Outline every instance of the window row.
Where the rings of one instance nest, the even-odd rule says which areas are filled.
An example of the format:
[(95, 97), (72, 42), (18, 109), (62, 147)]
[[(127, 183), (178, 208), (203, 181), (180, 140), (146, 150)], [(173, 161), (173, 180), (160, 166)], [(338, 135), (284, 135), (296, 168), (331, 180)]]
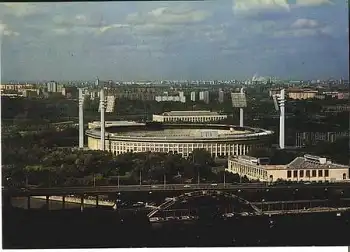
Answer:
[(287, 178), (300, 178), (307, 177), (305, 178), (316, 177), (329, 177), (329, 170), (292, 170), (294, 171), (289, 170), (288, 172), (287, 170)]

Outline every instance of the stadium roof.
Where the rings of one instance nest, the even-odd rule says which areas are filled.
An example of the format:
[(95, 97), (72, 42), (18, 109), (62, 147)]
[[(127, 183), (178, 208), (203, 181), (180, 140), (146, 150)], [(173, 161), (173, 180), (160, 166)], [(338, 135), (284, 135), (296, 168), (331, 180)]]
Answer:
[(219, 115), (219, 113), (217, 112), (213, 112), (205, 110), (199, 110), (197, 111), (176, 111), (164, 112), (163, 115), (166, 116), (206, 116)]

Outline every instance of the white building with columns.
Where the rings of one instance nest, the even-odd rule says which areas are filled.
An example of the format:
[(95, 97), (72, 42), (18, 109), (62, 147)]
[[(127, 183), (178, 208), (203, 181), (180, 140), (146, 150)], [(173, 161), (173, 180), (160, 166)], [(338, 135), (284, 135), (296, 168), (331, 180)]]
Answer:
[(301, 157), (296, 158), (288, 164), (284, 165), (268, 165), (265, 158), (257, 158), (246, 156), (237, 156), (229, 157), (228, 162), (228, 167), (227, 171), (238, 174), (241, 176), (246, 176), (250, 179), (268, 182), (274, 182), (279, 179), (287, 181), (302, 182), (302, 181), (309, 182), (350, 182), (349, 173), (349, 166), (336, 164), (325, 158), (309, 155), (305, 155)]
[(200, 122), (198, 123), (205, 122), (212, 122), (227, 119), (227, 115), (221, 114), (217, 113), (219, 112), (214, 112), (203, 110), (199, 111), (176, 111), (164, 112), (163, 114), (159, 115), (153, 115), (153, 121), (158, 122)]

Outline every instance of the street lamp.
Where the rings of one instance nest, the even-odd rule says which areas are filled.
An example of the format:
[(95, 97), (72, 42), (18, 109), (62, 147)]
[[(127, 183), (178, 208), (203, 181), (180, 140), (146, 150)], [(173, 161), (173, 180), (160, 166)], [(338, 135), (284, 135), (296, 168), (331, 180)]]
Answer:
[(262, 199), (261, 204), (261, 209), (262, 213), (264, 211), (264, 207), (263, 209), (265, 199)]
[(164, 173), (164, 179), (163, 177), (164, 181), (164, 189), (166, 186), (166, 173)]
[(139, 176), (139, 183), (141, 186), (142, 182), (142, 170), (140, 167)]
[(223, 178), (224, 182), (224, 188), (226, 185), (226, 171), (224, 170)]
[(200, 184), (200, 173), (198, 165), (197, 168), (197, 184)]
[(120, 178), (119, 169), (117, 166), (116, 170), (117, 176), (117, 185), (119, 189), (120, 183)]
[[(27, 171), (25, 175), (26, 181), (26, 187), (28, 187), (28, 175)], [(8, 178), (7, 179), (8, 181)]]

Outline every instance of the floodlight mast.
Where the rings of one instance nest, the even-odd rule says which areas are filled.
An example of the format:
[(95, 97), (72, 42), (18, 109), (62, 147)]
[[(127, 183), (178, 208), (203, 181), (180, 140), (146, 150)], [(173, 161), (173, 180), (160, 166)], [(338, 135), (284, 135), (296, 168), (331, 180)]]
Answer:
[(285, 147), (285, 91), (283, 88), (280, 93), (279, 99), (280, 109), (280, 149), (284, 149)]
[(84, 96), (84, 92), (83, 88), (79, 88), (79, 102), (78, 100), (79, 108), (79, 148), (83, 148), (84, 146), (84, 129), (83, 114)]
[(279, 147), (280, 149), (284, 149), (285, 147), (285, 90), (283, 89), (281, 89), (280, 94), (276, 94), (272, 96), (273, 98), (274, 104), (276, 111), (280, 111), (280, 115), (279, 120), (280, 118), (279, 129)]
[[(244, 113), (243, 108), (240, 108), (240, 127), (243, 127), (244, 114), (242, 113)], [(243, 96), (244, 92), (244, 90), (243, 86), (240, 90), (240, 92)]]
[(100, 142), (101, 146), (100, 148), (103, 152), (105, 149), (105, 104), (104, 87), (102, 87), (102, 88), (100, 91), (100, 126), (101, 131)]

